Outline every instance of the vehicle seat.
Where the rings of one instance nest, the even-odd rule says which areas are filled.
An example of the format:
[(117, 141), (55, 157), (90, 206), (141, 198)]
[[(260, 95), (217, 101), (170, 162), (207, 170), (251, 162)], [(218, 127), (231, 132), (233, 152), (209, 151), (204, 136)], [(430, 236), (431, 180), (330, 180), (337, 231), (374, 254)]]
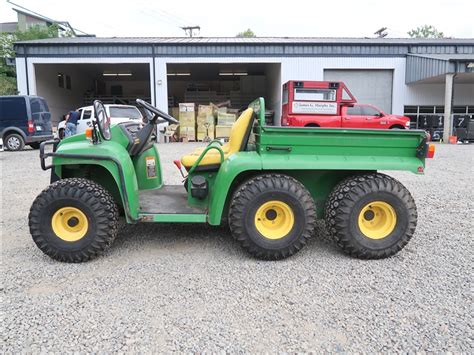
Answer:
[[(229, 142), (220, 147), (224, 154), (224, 160), (228, 158), (231, 155), (244, 149), (250, 132), (252, 120), (254, 113), (252, 108), (247, 108), (232, 126), (229, 139)], [(220, 154), (217, 150), (213, 149), (206, 153), (206, 154), (197, 167), (208, 168), (219, 167), (220, 163)], [(187, 169), (191, 168), (198, 159), (203, 151), (203, 148), (196, 149), (190, 154), (182, 156), (181, 163)]]

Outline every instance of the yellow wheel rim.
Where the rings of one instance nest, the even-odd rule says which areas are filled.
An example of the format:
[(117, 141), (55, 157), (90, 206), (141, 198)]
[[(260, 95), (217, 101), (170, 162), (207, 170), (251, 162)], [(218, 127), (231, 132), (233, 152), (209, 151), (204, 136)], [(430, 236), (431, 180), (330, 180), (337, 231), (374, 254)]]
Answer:
[(261, 235), (268, 239), (274, 240), (283, 238), (290, 232), (294, 225), (294, 215), (292, 210), (289, 205), (281, 201), (273, 200), (265, 203), (259, 207), (255, 215), (255, 224), (256, 228)]
[(388, 203), (381, 201), (373, 201), (363, 207), (358, 218), (358, 223), (360, 231), (367, 237), (371, 239), (383, 239), (392, 233), (395, 228), (397, 221), (397, 216), (393, 207)]
[(52, 228), (57, 237), (65, 241), (72, 242), (82, 239), (86, 234), (88, 230), (88, 221), (86, 215), (80, 210), (74, 207), (63, 207), (56, 211), (53, 216), (51, 222)]

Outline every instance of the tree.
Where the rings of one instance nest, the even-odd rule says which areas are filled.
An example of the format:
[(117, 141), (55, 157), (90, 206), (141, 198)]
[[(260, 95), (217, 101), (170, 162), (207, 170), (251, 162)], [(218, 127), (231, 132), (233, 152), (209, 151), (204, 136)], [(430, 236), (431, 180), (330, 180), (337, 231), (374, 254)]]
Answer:
[(430, 25), (423, 25), (409, 31), (408, 34), (411, 38), (443, 38), (445, 37), (443, 32), (438, 31), (434, 26)]
[(251, 38), (256, 37), (256, 34), (250, 29), (248, 29), (244, 31), (237, 34), (236, 37), (243, 38)]
[(15, 58), (14, 43), (18, 41), (22, 41), (39, 39), (52, 38), (58, 37), (58, 26), (54, 24), (50, 26), (42, 26), (38, 25), (30, 27), (27, 31), (17, 31), (13, 33), (0, 33), (0, 95), (14, 95), (18, 93), (17, 88), (15, 67), (7, 64), (7, 58)]

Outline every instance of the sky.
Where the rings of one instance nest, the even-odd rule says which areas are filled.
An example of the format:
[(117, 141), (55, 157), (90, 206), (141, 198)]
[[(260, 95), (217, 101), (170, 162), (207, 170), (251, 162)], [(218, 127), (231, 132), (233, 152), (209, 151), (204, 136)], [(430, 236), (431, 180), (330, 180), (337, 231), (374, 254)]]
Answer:
[[(449, 37), (474, 38), (474, 0), (394, 0), (390, 1), (378, 0), (324, 0), (272, 1), (240, 0), (236, 2), (201, 0), (180, 1), (132, 0), (134, 1), (66, 0), (11, 0), (16, 3), (50, 18), (70, 22), (73, 27), (100, 37), (162, 37), (185, 36), (181, 26), (200, 25), (200, 37), (232, 37), (250, 27), (258, 36), (313, 37), (374, 37), (374, 32), (383, 27), (388, 27), (389, 37), (408, 37), (407, 32), (412, 29), (425, 24), (432, 25)], [(11, 10), (12, 6), (4, 0), (0, 0), (0, 22), (9, 22), (16, 21), (16, 13)]]

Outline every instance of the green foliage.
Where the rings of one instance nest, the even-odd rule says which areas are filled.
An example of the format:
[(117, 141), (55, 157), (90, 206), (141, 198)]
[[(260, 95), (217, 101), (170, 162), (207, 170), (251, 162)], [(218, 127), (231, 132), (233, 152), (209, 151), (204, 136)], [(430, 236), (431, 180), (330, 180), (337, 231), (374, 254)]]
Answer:
[(8, 95), (17, 94), (16, 75), (15, 67), (6, 64), (6, 58), (15, 58), (14, 45), (15, 42), (39, 39), (52, 38), (58, 37), (59, 29), (57, 25), (54, 24), (50, 26), (42, 26), (38, 25), (30, 27), (27, 31), (18, 31), (14, 33), (0, 33), (0, 95)]
[(250, 29), (248, 29), (244, 31), (237, 34), (236, 37), (243, 38), (251, 38), (256, 37), (256, 34)]
[(443, 38), (445, 37), (443, 32), (438, 31), (434, 26), (430, 25), (424, 25), (416, 28), (408, 32), (408, 35), (412, 38)]

